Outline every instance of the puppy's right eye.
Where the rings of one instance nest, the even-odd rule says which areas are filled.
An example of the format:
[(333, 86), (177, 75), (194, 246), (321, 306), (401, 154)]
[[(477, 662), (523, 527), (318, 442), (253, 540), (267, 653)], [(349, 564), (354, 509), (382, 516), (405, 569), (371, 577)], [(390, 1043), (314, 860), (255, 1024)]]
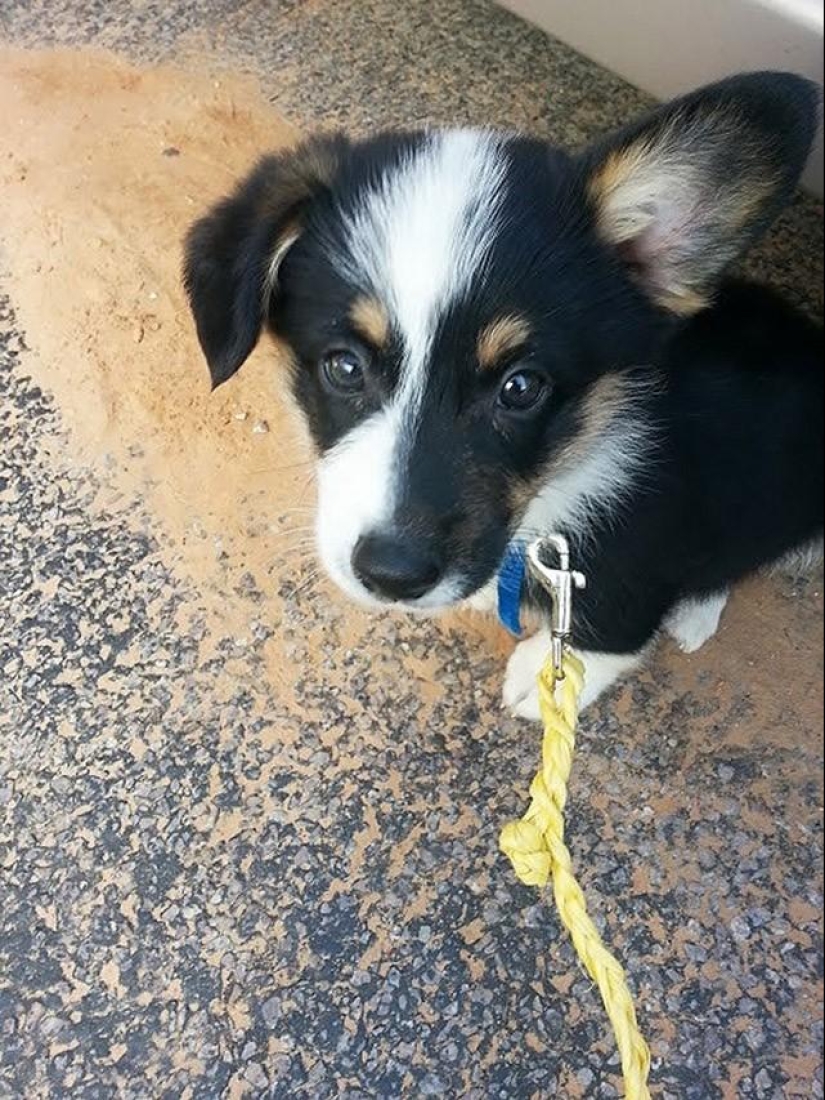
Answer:
[(536, 409), (544, 400), (549, 392), (549, 386), (547, 380), (537, 371), (524, 368), (520, 368), (511, 373), (505, 380), (499, 392), (498, 401), (501, 408), (507, 412), (514, 413), (525, 413)]
[(321, 376), (327, 388), (334, 393), (349, 396), (362, 392), (365, 386), (367, 365), (365, 357), (355, 349), (335, 349), (325, 354), (321, 361)]

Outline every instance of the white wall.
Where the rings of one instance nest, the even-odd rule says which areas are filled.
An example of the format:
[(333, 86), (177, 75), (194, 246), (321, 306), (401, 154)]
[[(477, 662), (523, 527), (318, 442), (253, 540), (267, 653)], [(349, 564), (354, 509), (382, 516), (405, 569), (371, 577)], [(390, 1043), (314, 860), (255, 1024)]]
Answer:
[[(819, 0), (498, 0), (505, 6), (661, 100), (734, 72), (770, 68), (791, 70), (823, 84), (823, 7)], [(817, 145), (803, 180), (804, 186), (821, 197), (823, 193), (823, 148), (821, 125)]]

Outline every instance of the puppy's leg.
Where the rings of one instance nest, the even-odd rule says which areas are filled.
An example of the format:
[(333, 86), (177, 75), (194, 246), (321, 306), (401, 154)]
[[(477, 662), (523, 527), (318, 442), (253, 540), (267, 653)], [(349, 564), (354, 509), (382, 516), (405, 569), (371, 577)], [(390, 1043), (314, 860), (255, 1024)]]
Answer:
[(546, 659), (550, 649), (550, 631), (546, 628), (542, 628), (533, 636), (517, 645), (508, 662), (503, 689), (503, 701), (506, 708), (514, 715), (534, 719), (539, 719), (537, 681), (539, 673)]
[(677, 643), (684, 653), (692, 653), (696, 651), (715, 634), (718, 628), (721, 616), (729, 597), (729, 590), (725, 590), (702, 599), (691, 599), (683, 600), (675, 606), (664, 621), (664, 629)]
[[(537, 679), (550, 648), (550, 633), (544, 628), (539, 633), (519, 644), (508, 662), (503, 694), (504, 703), (513, 715), (535, 721), (540, 719)], [(585, 666), (585, 685), (581, 700), (582, 710), (593, 702), (619, 679), (631, 671), (643, 661), (647, 651), (646, 647), (632, 653), (620, 654), (586, 651), (577, 652)]]

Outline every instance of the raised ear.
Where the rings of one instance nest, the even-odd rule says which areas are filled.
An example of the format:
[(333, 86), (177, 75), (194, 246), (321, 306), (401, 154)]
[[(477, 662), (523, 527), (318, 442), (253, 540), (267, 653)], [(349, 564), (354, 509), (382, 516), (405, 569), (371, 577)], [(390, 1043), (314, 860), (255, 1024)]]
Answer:
[(184, 283), (197, 328), (198, 337), (208, 364), (214, 389), (234, 375), (256, 346), (283, 258), (300, 233), (302, 216), (311, 201), (331, 186), (349, 143), (341, 135), (333, 135), (313, 139), (283, 155), (264, 157), (231, 196), (223, 200), (191, 227), (185, 242)]
[(649, 294), (661, 306), (677, 314), (691, 314), (707, 304), (725, 268), (763, 232), (791, 196), (807, 159), (817, 126), (819, 94), (815, 85), (795, 75), (782, 73), (753, 73), (729, 78), (673, 102), (587, 150), (582, 159), (587, 195), (594, 209), (597, 229), (604, 240), (615, 247)]

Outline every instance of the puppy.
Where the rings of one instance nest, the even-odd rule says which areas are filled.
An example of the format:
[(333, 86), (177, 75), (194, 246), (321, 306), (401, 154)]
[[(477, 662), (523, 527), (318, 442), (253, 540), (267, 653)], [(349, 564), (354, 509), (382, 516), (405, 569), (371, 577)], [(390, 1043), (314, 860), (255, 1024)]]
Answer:
[[(823, 333), (769, 291), (725, 274), (792, 196), (815, 134), (819, 98), (814, 86), (791, 74), (763, 73), (733, 77), (675, 101), (574, 156), (533, 138), (483, 129), (386, 133), (358, 143), (337, 135), (317, 138), (284, 155), (265, 157), (235, 191), (192, 227), (185, 248), (185, 284), (214, 386), (238, 372), (266, 325), (292, 349), (291, 392), (308, 425), (317, 453), (317, 540), (321, 560), (346, 595), (371, 605), (434, 612), (468, 601), (494, 611), (501, 563), (539, 534), (564, 533), (589, 587), (576, 598), (573, 641), (587, 664), (586, 704), (638, 663), (661, 628), (691, 652), (715, 632), (732, 583), (821, 539), (823, 523)], [(538, 718), (536, 676), (548, 649), (547, 630), (519, 644), (506, 672), (505, 701), (519, 715)], [(546, 597), (527, 580), (519, 592), (521, 605), (547, 617)]]

